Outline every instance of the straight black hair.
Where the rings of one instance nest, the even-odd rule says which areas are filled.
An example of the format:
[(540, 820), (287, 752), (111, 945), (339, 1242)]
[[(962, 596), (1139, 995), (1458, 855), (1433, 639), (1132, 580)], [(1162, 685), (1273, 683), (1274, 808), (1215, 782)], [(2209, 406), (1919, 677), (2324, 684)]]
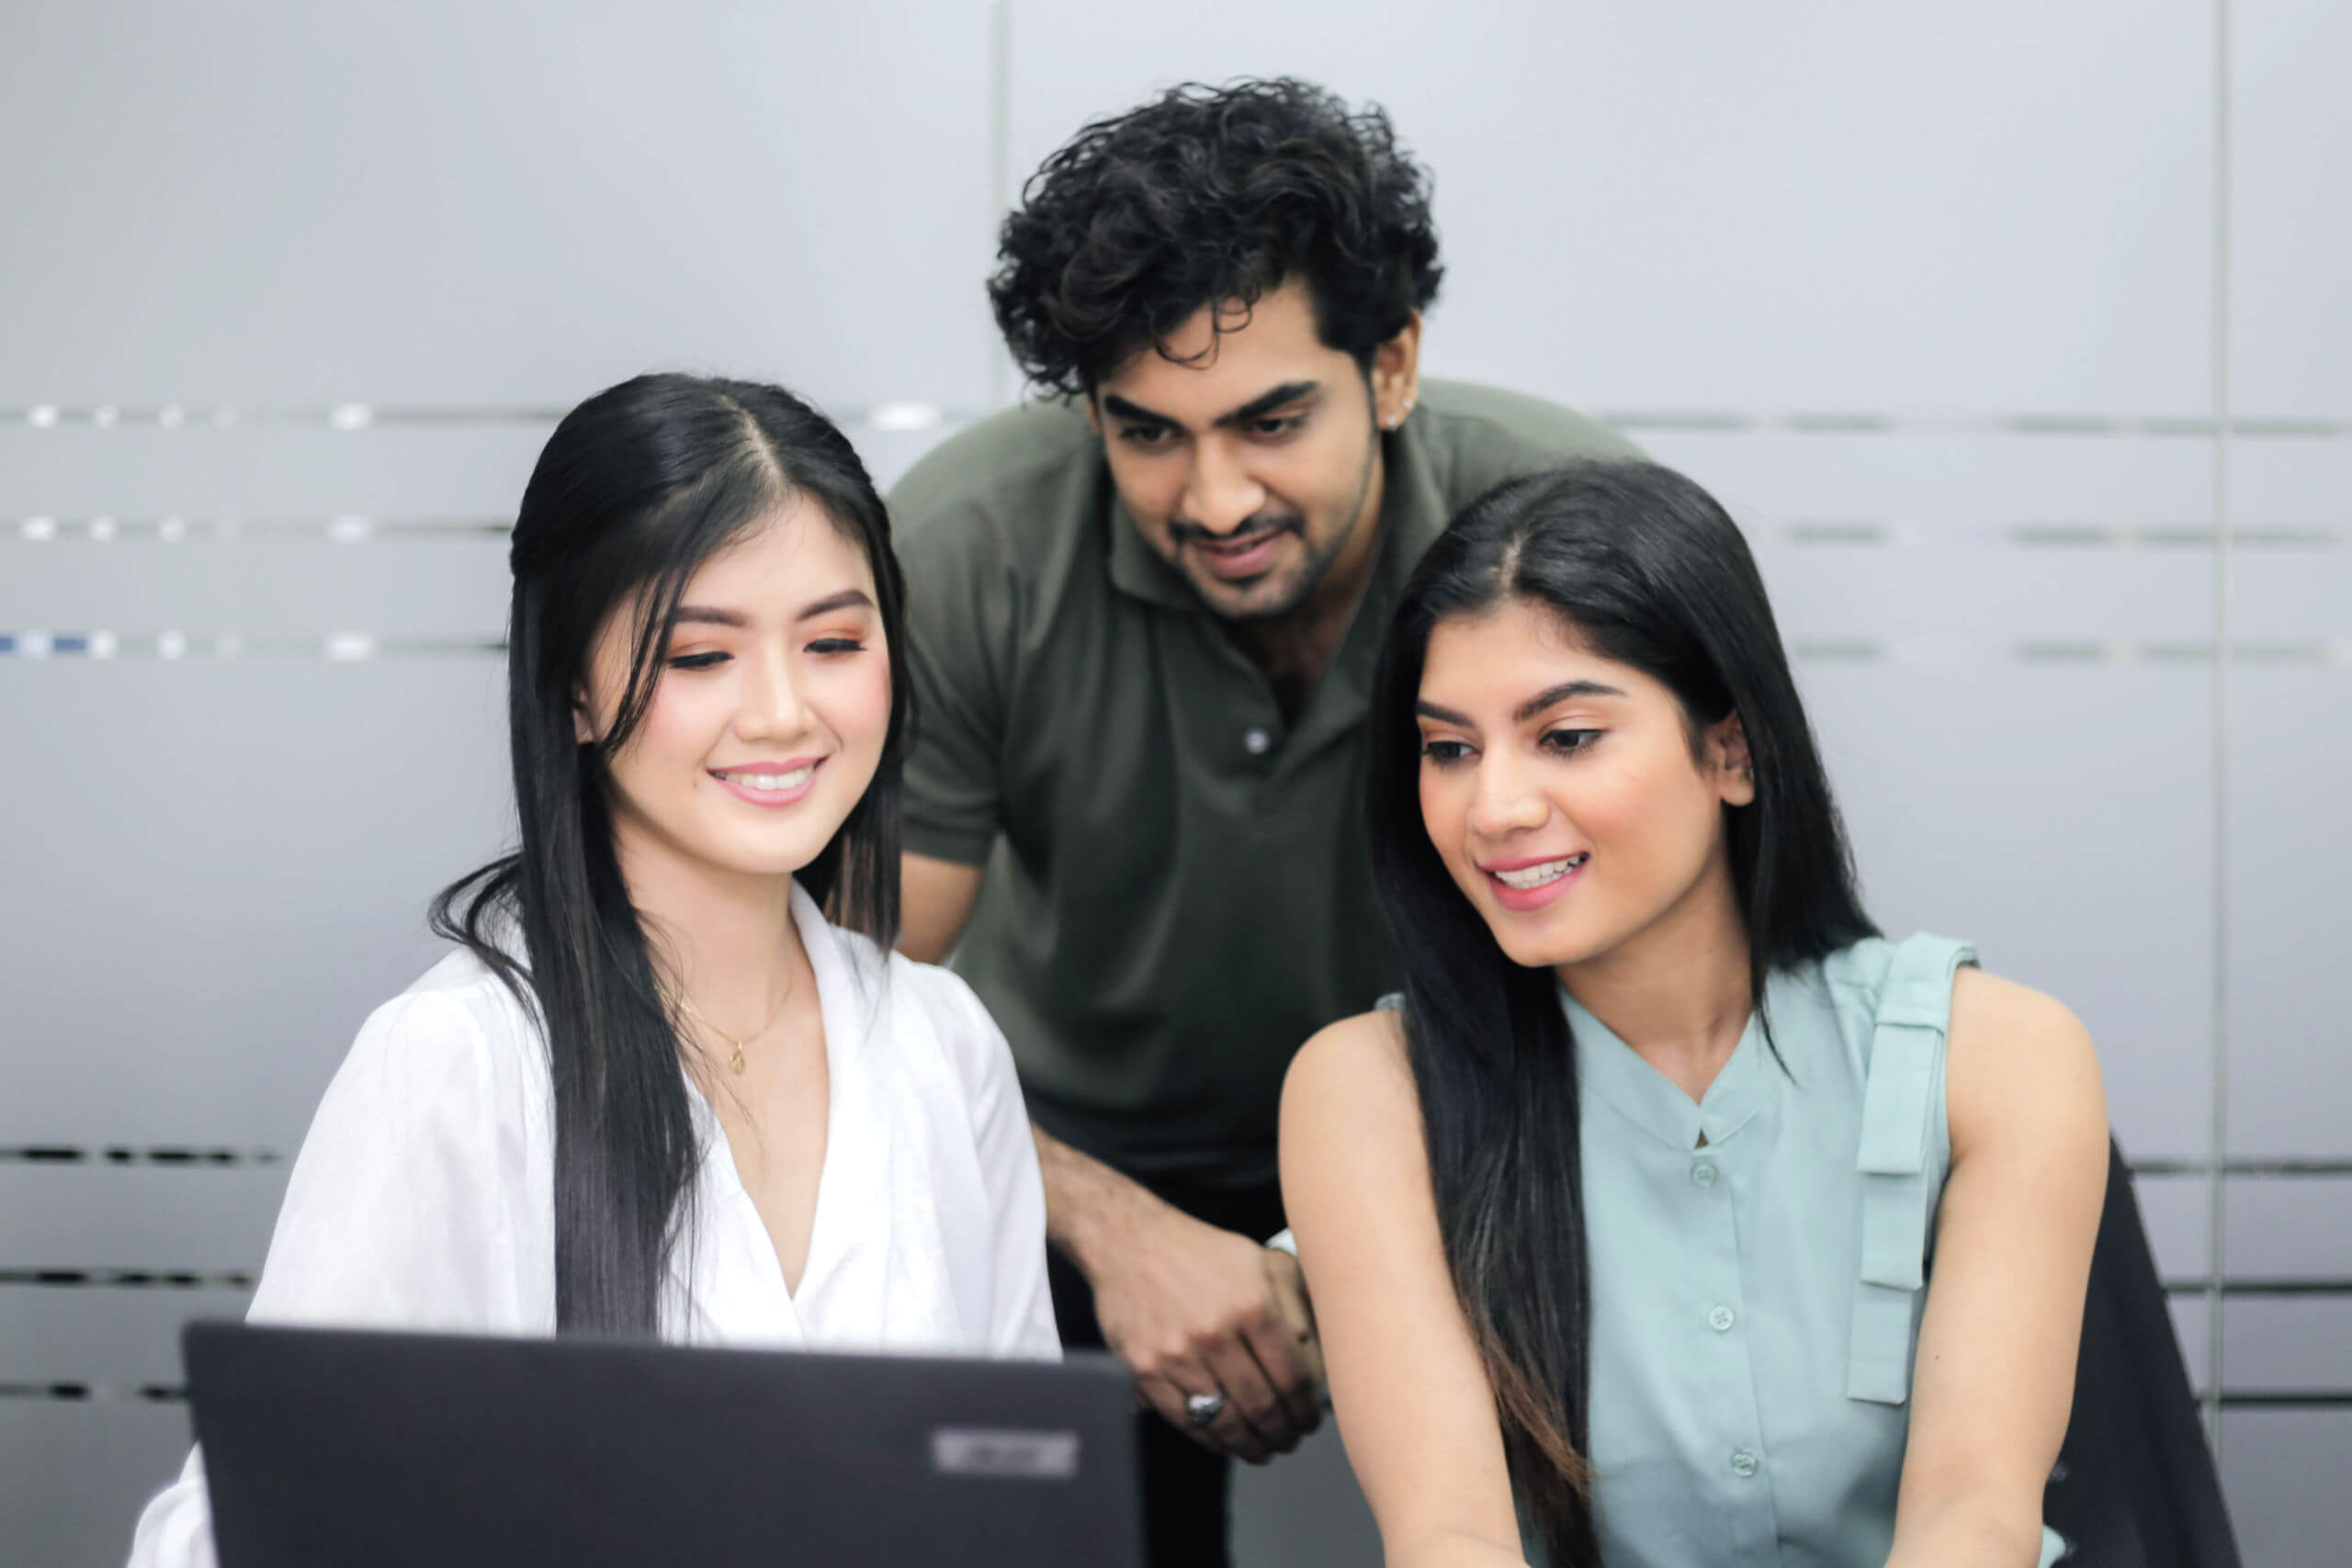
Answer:
[[(861, 800), (797, 880), (834, 920), (890, 948), (898, 930), (903, 741), (910, 721), (901, 577), (890, 547), (887, 510), (853, 446), (833, 424), (792, 394), (768, 385), (667, 374), (642, 376), (590, 397), (558, 423), (527, 483), (513, 535), (508, 675), (509, 731), (520, 848), (445, 888), (431, 907), (434, 931), (466, 945), (509, 986), (543, 1028), (554, 1089), (556, 1303), (559, 1332), (653, 1337), (664, 1278), (700, 1156), (684, 1079), (681, 1027), (616, 856), (609, 801), (609, 764), (645, 719), (684, 591), (699, 566), (799, 499), (863, 548), (874, 577), (891, 677), (891, 711), (879, 765)], [(631, 616), (629, 674), (610, 728), (594, 744), (576, 739), (574, 710), (600, 630), (613, 615)]]
[(1758, 794), (1747, 807), (1725, 809), (1727, 852), (1749, 950), (1751, 993), (1761, 1009), (1766, 977), (1877, 933), (1859, 901), (1848, 843), (1756, 566), (1736, 525), (1697, 484), (1655, 464), (1577, 463), (1504, 483), (1463, 512), (1425, 555), (1405, 590), (1377, 666), (1370, 718), (1367, 818), (1375, 888), (1403, 958), (1408, 1057), (1420, 1101), (1435, 1202), (1450, 1271), (1493, 1387), (1512, 1475), (1560, 1568), (1598, 1563), (1587, 1480), (1590, 1295), (1581, 1192), (1578, 1089), (1573, 1043), (1551, 972), (1513, 964), (1447, 872), (1420, 816), (1417, 702), (1432, 627), (1517, 599), (1556, 614), (1592, 651), (1655, 677), (1677, 695), (1691, 737), (1736, 712), (1750, 746)]

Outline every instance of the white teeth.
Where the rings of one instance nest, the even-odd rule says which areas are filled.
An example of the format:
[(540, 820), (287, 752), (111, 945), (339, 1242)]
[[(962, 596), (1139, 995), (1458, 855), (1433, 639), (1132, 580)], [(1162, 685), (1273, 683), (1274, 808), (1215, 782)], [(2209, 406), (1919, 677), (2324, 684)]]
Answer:
[(780, 774), (755, 774), (734, 773), (719, 773), (719, 777), (754, 790), (773, 792), (782, 792), (797, 788), (809, 778), (813, 772), (813, 765)]
[(1493, 874), (1507, 886), (1517, 890), (1531, 890), (1555, 881), (1584, 863), (1589, 857), (1589, 852), (1580, 852), (1574, 855), (1508, 872), (1498, 872)]

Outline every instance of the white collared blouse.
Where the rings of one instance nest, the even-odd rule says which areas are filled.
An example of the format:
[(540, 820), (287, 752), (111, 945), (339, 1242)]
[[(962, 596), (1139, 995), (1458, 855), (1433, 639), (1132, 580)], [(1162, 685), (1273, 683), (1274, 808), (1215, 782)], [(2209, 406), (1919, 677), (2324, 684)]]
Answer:
[[(690, 1102), (705, 1152), (663, 1294), (661, 1336), (673, 1342), (747, 1347), (906, 1350), (1051, 1359), (1060, 1355), (1046, 1277), (1043, 1183), (1006, 1041), (962, 979), (832, 927), (796, 884), (792, 909), (818, 985), (831, 1080), (828, 1136), (803, 1280), (792, 1292), (716, 1118), (689, 1079)], [(552, 1089), (542, 1034), (514, 997), (472, 953), (457, 952), (370, 1016), (327, 1091), (297, 1159), (250, 1314), (252, 1322), (550, 1336), (555, 1330)], [(208, 1568), (214, 1561), (198, 1452), (144, 1512), (132, 1544), (132, 1568)]]

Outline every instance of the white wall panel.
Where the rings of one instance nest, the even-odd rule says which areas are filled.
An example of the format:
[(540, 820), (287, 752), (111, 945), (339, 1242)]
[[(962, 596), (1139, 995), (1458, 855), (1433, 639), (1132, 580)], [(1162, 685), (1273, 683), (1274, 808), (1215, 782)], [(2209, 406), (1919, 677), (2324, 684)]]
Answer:
[(10, 209), (40, 213), (0, 254), (0, 292), (40, 306), (11, 320), (0, 403), (187, 402), (567, 405), (593, 388), (656, 367), (757, 373), (840, 401), (985, 397), (993, 350), (978, 285), (990, 247), (986, 6), (939, 0), (839, 6), (721, 0), (581, 7), (549, 0), (165, 7), (110, 1), (13, 13), (0, 63), (0, 141), (27, 152), (10, 172)]
[(2135, 1160), (2203, 1156), (2211, 1021), (2210, 791), (2198, 765), (2210, 745), (2208, 669), (2051, 664), (2017, 669), (1822, 662), (1800, 669), (1800, 681), (1853, 837), (1870, 908), (1890, 932), (1928, 929), (1973, 939), (1987, 968), (2060, 997), (2083, 1019), (2098, 1044), (2115, 1130)]
[(2343, 1544), (2352, 1538), (2352, 1490), (2341, 1479), (2352, 1470), (2352, 1409), (2290, 1408), (2235, 1408), (2223, 1414), (2221, 1436), (2222, 1466), (2243, 1561), (2250, 1568), (2320, 1568), (2344, 1561)]
[(2344, 108), (2342, 67), (2352, 55), (2352, 10), (2332, 0), (2230, 0), (2232, 141), (2231, 244), (2233, 401), (2239, 413), (2258, 418), (2352, 421), (2352, 313), (2343, 295), (2346, 256), (2352, 254), (2352, 160)]
[(2352, 886), (2352, 829), (2346, 829), (2347, 779), (2352, 779), (2352, 663), (2241, 660), (2233, 669), (2226, 751), (2231, 782), (2230, 1067), (2227, 1104), (2230, 1148), (2234, 1155), (2352, 1159), (2352, 1131), (2341, 1111), (2343, 1082), (2352, 1026), (2327, 976), (2339, 972), (2352, 919), (2346, 912), (2346, 889)]
[(2133, 1190), (2160, 1279), (2168, 1281), (2190, 1280), (2206, 1272), (2211, 1250), (2211, 1189), (2203, 1173), (2161, 1175), (2143, 1173), (2134, 1178)]
[[(104, 426), (92, 423), (86, 408), (51, 426), (33, 425), (20, 417), (0, 418), (0, 539), (20, 536), (25, 521), (48, 516), (66, 538), (95, 516), (114, 517), (126, 542), (165, 517), (177, 517), (197, 538), (224, 517), (254, 525), (352, 516), (379, 520), (509, 522), (553, 418), (537, 416), (401, 423), (385, 419), (356, 429), (336, 429), (324, 410), (296, 411), (277, 423), (263, 422), (260, 411), (225, 427), (210, 422), (217, 411), (198, 407), (175, 426), (158, 424), (153, 407)], [(596, 389), (584, 382), (568, 390), (566, 403)]]
[(2224, 1300), (2223, 1385), (2232, 1393), (2352, 1393), (2352, 1298), (2313, 1295), (2237, 1295)]
[(186, 1404), (130, 1402), (97, 1404), (0, 1399), (0, 1515), (10, 1561), (28, 1568), (119, 1568), (128, 1555), (133, 1525), (142, 1503), (178, 1472), (191, 1440)]
[(1185, 7), (1182, 26), (1148, 26), (1077, 0), (1014, 0), (1013, 165), (1025, 171), (1089, 116), (1122, 109), (1171, 80), (1293, 72), (1390, 107), (1404, 137), (1434, 168), (1452, 273), (1429, 341), (1431, 367), (1565, 397), (1662, 408), (1939, 409), (2202, 414), (2211, 395), (2202, 323), (2211, 322), (2211, 20), (2199, 0), (2111, 0), (2066, 6), (1870, 7), (1823, 0), (1758, 8), (1679, 3), (1480, 6), (1435, 20), (1426, 6), (1314, 4), (1271, 9), (1230, 0)]
[(423, 972), (438, 952), (424, 932), (424, 906), (438, 886), (497, 851), (508, 833), (500, 661), (485, 655), (338, 663), (305, 654), (236, 659), (0, 660), (0, 730), (40, 739), (9, 758), (10, 832), (0, 836), (1, 1011), (12, 1092), (0, 1101), (0, 1145), (129, 1143), (292, 1149), (365, 1014)]
[[(223, 1273), (258, 1275), (291, 1162), (215, 1164), (197, 1152), (187, 1164), (86, 1162), (75, 1164), (0, 1163), (0, 1269), (187, 1271), (210, 1280)], [(64, 1288), (60, 1294), (96, 1295), (95, 1288)]]
[(2267, 1279), (2307, 1278), (2352, 1281), (2352, 1173), (2344, 1176), (2236, 1178), (2228, 1181), (2223, 1198), (2229, 1268), (2233, 1275)]
[(217, 1288), (126, 1288), (0, 1285), (0, 1384), (18, 1385), (68, 1382), (97, 1386), (110, 1391), (182, 1387), (186, 1382), (178, 1336), (184, 1324), (198, 1320), (243, 1320), (250, 1300), (250, 1291)]

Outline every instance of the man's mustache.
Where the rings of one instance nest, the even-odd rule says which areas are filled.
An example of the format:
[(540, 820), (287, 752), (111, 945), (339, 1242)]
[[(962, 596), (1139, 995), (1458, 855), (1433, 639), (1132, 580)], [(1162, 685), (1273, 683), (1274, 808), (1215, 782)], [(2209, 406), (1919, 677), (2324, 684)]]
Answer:
[(1282, 533), (1300, 531), (1301, 521), (1295, 516), (1273, 516), (1258, 513), (1229, 531), (1220, 533), (1198, 525), (1180, 520), (1171, 520), (1169, 525), (1170, 538), (1173, 544), (1204, 543), (1219, 547), (1230, 547)]

